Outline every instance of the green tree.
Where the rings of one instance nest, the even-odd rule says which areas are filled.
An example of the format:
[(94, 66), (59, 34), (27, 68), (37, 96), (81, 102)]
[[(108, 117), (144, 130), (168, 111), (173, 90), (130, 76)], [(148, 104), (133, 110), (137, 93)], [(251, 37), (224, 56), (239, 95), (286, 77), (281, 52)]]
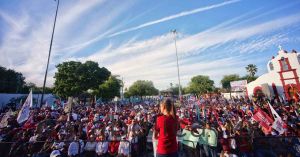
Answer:
[(94, 90), (98, 89), (101, 84), (108, 79), (111, 73), (105, 68), (100, 68), (97, 62), (88, 61), (82, 64), (81, 62), (72, 61), (68, 61), (57, 65), (57, 71), (54, 76), (55, 80), (54, 85), (54, 91), (58, 96), (66, 98), (70, 96), (79, 96), (79, 95), (84, 93), (88, 90), (90, 89)]
[(107, 80), (102, 84), (100, 85), (98, 90), (97, 91), (97, 95), (103, 99), (104, 100), (110, 100), (114, 98), (115, 96), (119, 97), (120, 95), (120, 89), (122, 85), (122, 81), (118, 79), (114, 76), (110, 76), (108, 80)]
[(213, 91), (214, 87), (214, 81), (212, 80), (210, 80), (209, 76), (197, 75), (199, 76), (194, 76), (191, 80), (191, 82), (189, 84), (188, 89), (187, 89), (189, 93), (196, 94), (202, 94)]
[(127, 96), (125, 97), (132, 96), (140, 96), (140, 97), (144, 96), (157, 95), (159, 91), (154, 86), (152, 81), (143, 80), (139, 80), (135, 82), (129, 87), (129, 88), (125, 95)]
[(21, 93), (23, 88), (25, 84), (25, 77), (21, 74), (23, 73), (15, 72), (17, 71), (10, 69), (6, 69), (5, 67), (1, 67), (0, 65), (0, 92), (3, 93)]
[[(179, 86), (177, 83), (174, 87), (173, 84), (170, 88), (170, 89), (174, 95), (179, 95)], [(181, 90), (182, 94), (184, 94), (184, 90), (182, 86), (181, 85)]]
[(253, 64), (249, 64), (249, 66), (248, 64), (246, 68), (245, 66), (247, 73), (248, 71), (248, 73), (250, 77), (254, 77), (257, 71), (257, 66)]
[(249, 83), (257, 79), (259, 77), (256, 76), (252, 76), (254, 77), (247, 75), (242, 77), (241, 76), (241, 80), (247, 80), (247, 83)]
[(240, 80), (240, 76), (236, 74), (230, 74), (232, 75), (227, 75), (223, 76), (222, 80), (221, 81), (222, 86), (223, 88), (228, 90), (229, 88), (230, 90), (230, 83), (231, 81), (235, 81)]

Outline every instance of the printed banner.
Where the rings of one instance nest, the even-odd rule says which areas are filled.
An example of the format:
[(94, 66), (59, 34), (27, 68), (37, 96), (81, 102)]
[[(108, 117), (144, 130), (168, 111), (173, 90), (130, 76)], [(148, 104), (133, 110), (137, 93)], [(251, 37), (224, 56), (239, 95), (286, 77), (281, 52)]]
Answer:
[(231, 91), (235, 92), (240, 91), (246, 91), (247, 81), (248, 80), (242, 80), (238, 81), (234, 81), (230, 82), (231, 90)]
[(273, 119), (270, 117), (269, 116), (269, 115), (260, 109), (253, 115), (255, 116), (251, 117), (256, 121), (260, 123), (259, 124), (263, 127), (264, 130), (270, 130), (273, 123)]

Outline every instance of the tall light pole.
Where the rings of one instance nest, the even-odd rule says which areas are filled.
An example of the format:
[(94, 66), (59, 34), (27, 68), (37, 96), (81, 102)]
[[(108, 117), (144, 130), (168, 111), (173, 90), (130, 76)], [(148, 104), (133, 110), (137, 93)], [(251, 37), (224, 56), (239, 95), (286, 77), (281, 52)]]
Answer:
[(178, 59), (177, 46), (176, 41), (177, 33), (176, 28), (175, 30), (171, 30), (171, 31), (174, 36), (175, 49), (176, 53), (177, 63), (177, 68), (178, 80), (179, 88), (178, 86), (179, 93), (179, 97), (181, 101), (182, 96), (181, 89), (180, 77), (179, 64)]
[(122, 78), (122, 82), (121, 95), (121, 99), (123, 102), (124, 98), (124, 85), (123, 76)]
[(49, 62), (51, 54), (53, 39), (55, 28), (57, 16), (59, 5), (59, 0), (57, 0), (57, 6), (55, 16), (53, 28), (51, 39), (50, 44), (49, 50), (47, 63), (45, 75), (43, 85), (42, 95), (41, 97), (40, 108), (42, 105), (44, 96), (45, 88), (46, 81), (48, 70)]

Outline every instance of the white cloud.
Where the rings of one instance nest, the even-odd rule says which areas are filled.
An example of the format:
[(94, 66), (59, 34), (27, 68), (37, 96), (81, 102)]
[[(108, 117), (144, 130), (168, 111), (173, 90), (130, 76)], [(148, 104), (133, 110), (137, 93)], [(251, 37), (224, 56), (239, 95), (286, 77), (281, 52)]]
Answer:
[[(131, 5), (115, 7), (109, 17), (101, 19), (92, 27), (74, 34), (68, 30), (70, 26), (89, 12), (97, 5), (103, 4), (103, 1), (99, 2), (93, 1), (93, 5), (89, 4), (85, 1), (78, 1), (78, 4), (69, 7), (70, 11), (62, 11), (58, 13), (62, 15), (58, 20), (66, 19), (66, 22), (58, 21), (58, 28), (54, 40), (54, 50), (52, 55), (58, 60), (51, 60), (51, 66), (47, 80), (47, 85), (52, 85), (54, 80), (53, 76), (55, 72), (54, 65), (63, 61), (72, 60), (77, 60), (82, 61), (91, 60), (99, 62), (100, 66), (105, 66), (115, 74), (118, 74), (124, 77), (127, 86), (139, 79), (152, 80), (157, 87), (161, 89), (165, 88), (171, 82), (177, 84), (177, 75), (175, 51), (173, 37), (169, 34), (165, 34), (141, 40), (140, 41), (138, 36), (133, 36), (117, 46), (112, 41), (103, 48), (90, 55), (82, 57), (76, 57), (74, 54), (100, 40), (121, 26), (111, 28), (111, 23)], [(251, 25), (234, 24), (238, 21), (240, 21), (252, 13), (245, 15), (241, 15), (209, 29), (190, 35), (182, 34), (177, 41), (178, 51), (180, 58), (180, 66), (181, 78), (183, 85), (186, 85), (191, 77), (198, 74), (209, 75), (215, 82), (218, 85), (220, 78), (224, 75), (230, 73), (244, 73), (244, 68), (245, 60), (236, 53), (231, 57), (221, 58), (217, 56), (232, 51), (237, 51), (247, 53), (252, 52), (256, 48), (265, 48), (286, 40), (285, 36), (274, 35), (270, 37), (265, 35), (285, 28), (292, 25), (299, 24), (300, 20), (300, 14), (296, 14)], [(24, 74), (28, 81), (41, 85), (43, 81), (49, 46), (49, 39), (52, 31), (48, 26), (53, 24), (53, 17), (46, 17), (41, 23), (37, 24), (30, 18), (31, 14), (25, 12), (21, 17), (14, 17), (0, 12), (0, 16), (12, 27), (7, 32), (3, 38), (3, 43), (0, 47), (0, 51), (1, 55), (0, 60), (1, 65), (16, 69)], [(139, 26), (138, 29), (169, 20), (206, 10), (203, 8), (197, 10), (185, 12), (149, 22)], [(225, 44), (236, 42), (236, 50), (221, 50)], [(237, 0), (218, 4), (219, 6), (237, 2)], [(211, 46), (215, 48), (217, 52), (208, 51)], [(247, 40), (256, 36), (261, 36), (255, 40)], [(204, 54), (210, 57), (200, 59)], [(87, 23), (92, 24), (93, 20)]]
[[(163, 80), (172, 80), (176, 82), (176, 62), (174, 44), (172, 38), (168, 37), (170, 35), (163, 35), (158, 37), (154, 37), (150, 39), (142, 41), (138, 41), (128, 44), (129, 43), (122, 45), (117, 48), (110, 48), (87, 57), (82, 60), (92, 60), (97, 61), (101, 58), (100, 64), (103, 64), (103, 59), (108, 61), (103, 65), (108, 67), (114, 73), (122, 75), (128, 83), (127, 85), (138, 79), (152, 79), (157, 86), (162, 89), (161, 82), (166, 82)], [(191, 74), (197, 74), (192, 72), (200, 71), (204, 74), (219, 75), (214, 78), (219, 78), (227, 72), (226, 69), (230, 69), (234, 71), (241, 68), (235, 65), (244, 64), (244, 62), (239, 62), (239, 60), (234, 58), (226, 62), (235, 63), (234, 65), (227, 66), (220, 68), (220, 65), (225, 65), (226, 60), (225, 59), (224, 64), (219, 60), (214, 59), (211, 57), (206, 60), (198, 60), (206, 65), (200, 64), (189, 63), (188, 60), (195, 59), (197, 58), (189, 57), (190, 52), (198, 52), (196, 50), (208, 48), (214, 46), (220, 46), (229, 42), (243, 40), (259, 35), (263, 35), (286, 27), (287, 26), (300, 22), (300, 15), (298, 14), (293, 15), (276, 19), (250, 26), (238, 27), (233, 27), (230, 29), (223, 30), (221, 27), (207, 31), (200, 32), (194, 35), (184, 37), (177, 40), (178, 50), (178, 54), (186, 54), (184, 58), (180, 58), (180, 63), (181, 73), (183, 78), (190, 78)], [(265, 43), (260, 47), (268, 46), (278, 41), (281, 36), (275, 36), (273, 40), (263, 39), (258, 40)], [(223, 68), (224, 72), (220, 72)]]
[(111, 37), (122, 34), (136, 30), (143, 28), (160, 23), (164, 22), (178, 18), (194, 14), (201, 12), (202, 12), (216, 8), (220, 7), (234, 3), (241, 1), (239, 0), (230, 0), (221, 3), (199, 8), (187, 11), (182, 12), (177, 14), (172, 15), (156, 20), (148, 22), (145, 23), (134, 27), (130, 28), (114, 33), (108, 36)]
[[(0, 12), (0, 18), (4, 19), (5, 23), (10, 26), (2, 38), (2, 43), (0, 47), (0, 51), (1, 55), (0, 60), (1, 66), (3, 66), (14, 69), (21, 72), (25, 75), (27, 81), (33, 82), (38, 85), (42, 85), (46, 66), (53, 21), (54, 16), (50, 16), (46, 14), (40, 15), (45, 17), (39, 17), (42, 21), (38, 21), (34, 12), (30, 12), (30, 8), (24, 8), (21, 10), (24, 10), (20, 16), (13, 16)], [(114, 7), (114, 9), (110, 9), (111, 13), (110, 16), (100, 16), (105, 18), (96, 20), (98, 22), (92, 21), (95, 27), (93, 28), (89, 28), (85, 31), (79, 31), (75, 33), (69, 31), (72, 25), (79, 22), (78, 19), (83, 17), (90, 11), (95, 10), (94, 7), (98, 7), (104, 3), (104, 0), (99, 1), (95, 0), (89, 2), (81, 0), (75, 3), (60, 3), (60, 6), (58, 14), (56, 30), (54, 36), (54, 40), (51, 57), (60, 57), (56, 60), (50, 60), (50, 72), (54, 66), (54, 65), (67, 59), (75, 50), (68, 53), (54, 51), (55, 49), (63, 45), (60, 43), (69, 44), (76, 42), (79, 36), (83, 40), (91, 38), (97, 30), (105, 29), (111, 23), (113, 19), (117, 17), (129, 7), (132, 3), (118, 7)], [(47, 80), (47, 85), (53, 85), (53, 79)], [(47, 78), (52, 77), (54, 73), (52, 71)], [(55, 11), (54, 5), (52, 10)], [(96, 13), (101, 15), (101, 12)], [(51, 12), (51, 15), (55, 13)]]

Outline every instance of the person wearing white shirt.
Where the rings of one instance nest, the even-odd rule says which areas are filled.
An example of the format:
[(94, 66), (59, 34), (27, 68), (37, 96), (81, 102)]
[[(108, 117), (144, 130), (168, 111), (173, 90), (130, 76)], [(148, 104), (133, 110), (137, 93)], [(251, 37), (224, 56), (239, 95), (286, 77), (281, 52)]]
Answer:
[(75, 141), (74, 141), (70, 143), (68, 150), (68, 156), (70, 157), (74, 157), (79, 154), (79, 142)]
[(88, 157), (94, 157), (95, 155), (96, 145), (97, 143), (93, 141), (95, 140), (93, 135), (91, 135), (89, 139), (91, 141), (86, 142), (86, 144), (84, 148), (85, 152), (85, 156)]
[[(121, 141), (118, 149), (118, 156), (123, 157), (128, 157), (130, 152), (129, 147), (130, 149), (130, 143), (127, 141)], [(123, 140), (126, 140), (126, 137), (122, 137)]]
[(138, 136), (139, 132), (143, 131), (142, 130), (138, 123), (137, 123), (136, 119), (133, 119), (132, 122), (133, 123), (128, 126), (128, 139), (131, 143), (131, 151), (134, 157), (135, 156), (138, 154)]
[(108, 143), (107, 141), (103, 141), (104, 139), (104, 137), (102, 136), (99, 137), (100, 141), (96, 144), (96, 153), (98, 157), (102, 157), (106, 155), (108, 150)]

